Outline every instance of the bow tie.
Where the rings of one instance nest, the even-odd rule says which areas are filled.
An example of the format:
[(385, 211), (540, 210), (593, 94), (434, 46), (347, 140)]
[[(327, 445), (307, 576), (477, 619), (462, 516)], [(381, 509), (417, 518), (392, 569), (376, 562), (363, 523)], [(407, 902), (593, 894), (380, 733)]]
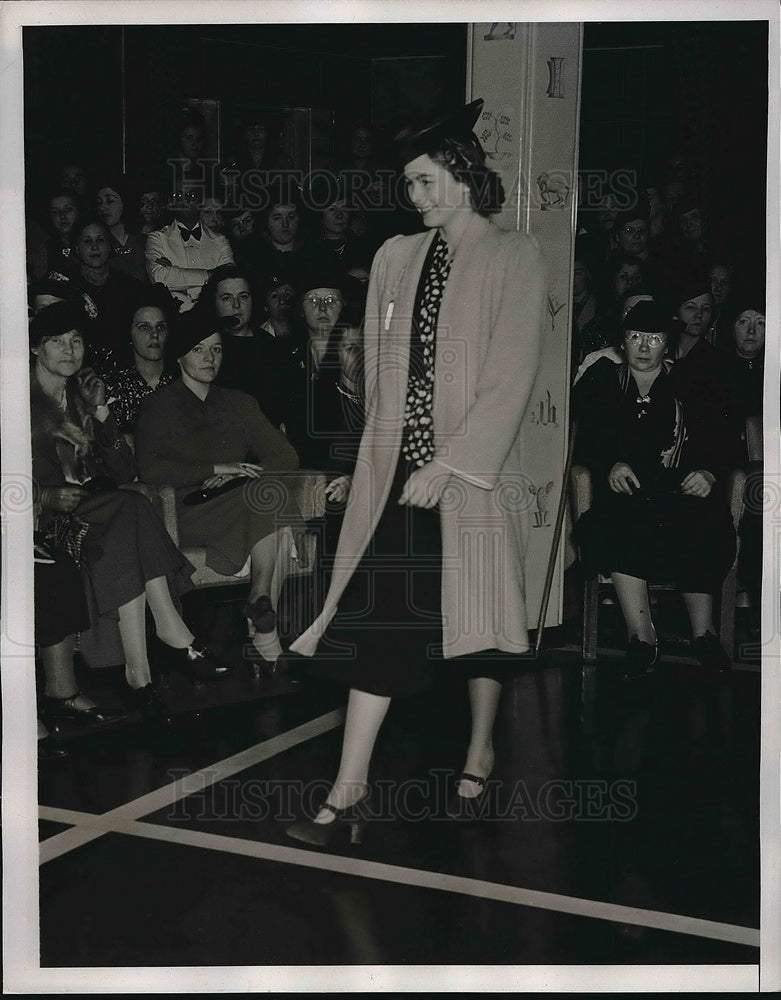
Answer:
[(180, 233), (183, 241), (187, 242), (191, 236), (197, 241), (199, 241), (201, 237), (201, 229), (200, 225), (195, 226), (191, 231), (184, 227), (180, 226)]

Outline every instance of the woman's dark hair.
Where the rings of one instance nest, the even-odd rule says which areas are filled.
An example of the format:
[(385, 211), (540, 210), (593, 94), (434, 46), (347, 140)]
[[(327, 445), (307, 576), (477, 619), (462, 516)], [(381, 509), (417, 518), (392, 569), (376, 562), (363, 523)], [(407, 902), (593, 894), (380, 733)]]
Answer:
[(257, 216), (261, 230), (266, 231), (269, 217), (274, 208), (280, 205), (294, 205), (301, 217), (303, 214), (303, 205), (301, 191), (292, 176), (283, 174), (278, 176), (264, 189), (264, 204)]
[[(362, 329), (361, 322), (356, 322), (357, 316), (346, 317), (342, 316), (329, 334), (328, 343), (318, 370), (318, 381), (328, 381), (335, 384), (340, 380), (342, 369), (339, 350), (345, 331), (353, 328)], [(361, 349), (360, 363), (355, 372), (355, 382), (360, 392), (363, 387), (363, 352)]]
[(218, 266), (211, 274), (201, 291), (198, 302), (208, 306), (214, 310), (216, 304), (215, 300), (218, 285), (224, 280), (233, 279), (242, 279), (246, 281), (254, 301), (257, 296), (257, 290), (249, 271), (238, 264), (231, 263)]
[(56, 188), (46, 194), (40, 203), (40, 217), (47, 232), (53, 232), (53, 227), (51, 221), (51, 205), (54, 199), (62, 197), (67, 198), (72, 201), (76, 209), (76, 219), (70, 236), (72, 236), (83, 210), (80, 200), (74, 193), (64, 188)]
[(487, 167), (485, 154), (477, 139), (466, 140), (445, 139), (435, 145), (428, 153), (431, 159), (449, 172), (458, 181), (467, 185), (474, 210), (484, 217), (499, 213), (505, 200), (505, 191), (499, 174)]
[(170, 328), (179, 312), (180, 304), (172, 295), (166, 286), (160, 282), (152, 284), (146, 284), (136, 291), (129, 303), (128, 318), (128, 327), (132, 322), (133, 318), (138, 310), (149, 307), (159, 308), (163, 313)]
[(93, 189), (95, 202), (99, 191), (106, 189), (110, 189), (116, 192), (122, 200), (122, 212), (120, 218), (128, 232), (139, 233), (143, 221), (139, 210), (140, 194), (135, 183), (125, 175), (110, 172), (98, 176)]

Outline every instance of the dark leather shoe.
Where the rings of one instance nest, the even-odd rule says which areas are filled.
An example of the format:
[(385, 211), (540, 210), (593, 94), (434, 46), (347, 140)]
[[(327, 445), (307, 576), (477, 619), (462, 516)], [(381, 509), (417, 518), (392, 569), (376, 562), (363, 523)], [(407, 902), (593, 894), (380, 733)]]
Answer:
[(52, 723), (55, 727), (58, 721), (67, 720), (72, 721), (84, 726), (93, 727), (112, 725), (126, 718), (126, 713), (121, 710), (94, 706), (87, 708), (79, 707), (77, 702), (81, 693), (77, 691), (75, 694), (65, 699), (61, 699), (45, 696), (41, 699), (41, 717), (44, 722)]
[(169, 707), (161, 697), (154, 685), (150, 683), (144, 687), (133, 691), (133, 700), (134, 706), (141, 714), (145, 725), (153, 728), (166, 727), (174, 721)]
[(180, 649), (169, 648), (167, 657), (176, 669), (199, 682), (216, 680), (225, 678), (230, 675), (232, 668), (217, 658), (214, 654), (205, 644), (195, 641), (191, 645)]
[(721, 644), (717, 636), (712, 631), (706, 631), (704, 634), (694, 639), (691, 646), (693, 654), (700, 664), (710, 671), (721, 674), (725, 674), (731, 671), (732, 667), (731, 661)]
[(269, 597), (261, 594), (254, 602), (245, 604), (243, 610), (244, 616), (252, 621), (257, 631), (264, 634), (272, 632), (276, 628), (277, 622), (277, 618)]
[(630, 641), (623, 662), (622, 670), (624, 679), (636, 679), (645, 675), (656, 662), (658, 658), (658, 645), (650, 644), (640, 640), (635, 634)]
[(39, 762), (45, 762), (59, 760), (63, 760), (69, 757), (70, 753), (65, 747), (53, 740), (51, 734), (37, 740), (37, 758)]

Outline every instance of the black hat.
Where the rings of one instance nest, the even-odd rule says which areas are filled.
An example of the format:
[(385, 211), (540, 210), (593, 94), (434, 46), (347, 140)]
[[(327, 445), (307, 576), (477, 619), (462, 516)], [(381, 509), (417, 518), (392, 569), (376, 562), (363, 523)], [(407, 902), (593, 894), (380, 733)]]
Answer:
[(303, 295), (315, 288), (334, 288), (343, 293), (345, 289), (345, 273), (335, 260), (331, 260), (324, 255), (309, 261), (307, 265), (297, 276), (296, 284), (298, 292)]
[(476, 99), (454, 113), (417, 129), (404, 129), (394, 137), (395, 152), (400, 163), (404, 165), (419, 156), (430, 153), (443, 142), (449, 140), (479, 143), (473, 131), (476, 122), (482, 111), (484, 104), (484, 99)]
[(627, 311), (622, 320), (621, 326), (623, 331), (630, 330), (641, 332), (670, 334), (674, 321), (656, 302), (645, 299), (637, 302)]
[(82, 303), (82, 293), (72, 281), (65, 279), (56, 279), (47, 277), (31, 283), (28, 288), (28, 303), (32, 306), (36, 296), (45, 295), (64, 301)]
[(709, 274), (704, 268), (694, 267), (677, 272), (670, 282), (669, 290), (676, 312), (681, 305), (700, 296), (711, 293)]
[(55, 337), (73, 330), (81, 330), (85, 322), (86, 317), (82, 309), (74, 303), (62, 301), (54, 303), (40, 310), (30, 322), (29, 331), (29, 345), (31, 349), (39, 346), (44, 339)]
[(197, 306), (176, 317), (172, 330), (169, 334), (166, 344), (166, 353), (171, 361), (176, 361), (188, 354), (192, 348), (215, 333), (226, 334), (230, 324), (225, 320), (216, 318), (211, 310)]

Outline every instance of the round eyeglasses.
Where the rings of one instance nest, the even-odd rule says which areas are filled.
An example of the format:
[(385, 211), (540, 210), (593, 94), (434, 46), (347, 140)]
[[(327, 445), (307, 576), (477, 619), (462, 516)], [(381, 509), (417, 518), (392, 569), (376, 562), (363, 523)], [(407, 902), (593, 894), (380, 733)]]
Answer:
[(314, 308), (319, 308), (323, 306), (328, 309), (329, 309), (342, 304), (342, 300), (338, 297), (330, 295), (325, 297), (310, 295), (303, 298), (303, 302), (308, 304)]
[(666, 343), (666, 335), (657, 333), (650, 333), (644, 332), (633, 331), (625, 333), (625, 341), (634, 345), (642, 343), (646, 344), (652, 347), (658, 347)]

